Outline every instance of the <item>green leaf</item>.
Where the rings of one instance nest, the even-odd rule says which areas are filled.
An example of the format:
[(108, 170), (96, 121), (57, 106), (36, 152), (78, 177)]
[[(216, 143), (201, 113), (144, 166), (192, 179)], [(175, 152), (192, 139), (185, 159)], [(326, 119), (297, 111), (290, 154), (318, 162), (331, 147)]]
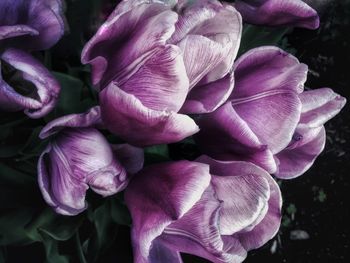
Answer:
[(6, 185), (10, 184), (11, 185), (21, 186), (25, 188), (29, 188), (34, 186), (35, 182), (36, 183), (34, 178), (24, 173), (18, 171), (0, 162), (0, 185), (2, 184)]
[(99, 256), (105, 252), (111, 245), (116, 238), (117, 230), (117, 225), (113, 222), (110, 211), (110, 206), (107, 201), (105, 204), (97, 208), (93, 213), (93, 222), (95, 227), (95, 231), (90, 238), (88, 244), (88, 263), (96, 262)]
[(69, 261), (68, 257), (60, 254), (59, 251), (58, 246), (58, 242), (50, 237), (50, 236), (43, 232), (41, 232), (41, 239), (43, 242), (45, 248), (46, 256), (46, 263), (69, 263)]
[(5, 245), (21, 245), (28, 244), (32, 242), (26, 235), (25, 226), (31, 219), (34, 213), (34, 211), (29, 208), (24, 208), (24, 207), (20, 209), (4, 210), (0, 210), (0, 246)]
[(42, 233), (46, 233), (44, 234), (55, 240), (64, 241), (70, 239), (76, 232), (78, 228), (81, 224), (83, 219), (83, 215), (73, 217), (69, 217), (56, 214), (51, 208), (46, 208), (43, 212), (32, 221), (26, 228), (27, 235), (34, 241), (42, 241)]
[(148, 147), (144, 149), (145, 157), (145, 162), (146, 164), (150, 164), (167, 161), (171, 160), (169, 156), (169, 152), (168, 145), (156, 145), (158, 146), (154, 146)]
[(292, 29), (284, 27), (267, 27), (251, 25), (245, 25), (243, 30), (240, 48), (238, 54), (240, 55), (244, 53), (253, 48), (268, 45), (278, 45), (282, 38)]
[(110, 201), (111, 209), (111, 216), (113, 221), (118, 224), (123, 225), (130, 226), (131, 224), (131, 216), (129, 211), (125, 204), (120, 199), (116, 198), (112, 198)]

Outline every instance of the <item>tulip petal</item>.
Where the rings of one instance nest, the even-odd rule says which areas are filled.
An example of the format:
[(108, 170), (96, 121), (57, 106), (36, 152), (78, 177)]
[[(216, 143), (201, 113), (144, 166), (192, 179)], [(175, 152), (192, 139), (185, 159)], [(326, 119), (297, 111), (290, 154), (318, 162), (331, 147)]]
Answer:
[(277, 93), (280, 91), (287, 91), (301, 93), (305, 82), (307, 78), (307, 73), (308, 69), (306, 65), (301, 63), (293, 56), (284, 51), (279, 48), (270, 46), (265, 46), (263, 47), (255, 48), (245, 53), (235, 62), (233, 70), (235, 74), (235, 78), (236, 84), (231, 96), (232, 99), (239, 100), (247, 99), (262, 95), (266, 93)]
[(293, 133), (300, 118), (301, 104), (297, 94), (302, 92), (304, 83), (307, 75), (307, 68), (304, 64), (300, 64), (296, 58), (276, 47), (260, 47), (252, 50), (243, 55), (234, 65), (235, 79), (235, 87), (230, 98), (235, 109), (242, 119), (244, 119), (262, 143), (268, 146), (272, 153), (276, 153), (280, 151), (288, 145), (292, 137)]
[(107, 128), (112, 132), (126, 140), (129, 143), (138, 146), (143, 146), (175, 142), (179, 141), (199, 131), (194, 121), (188, 116), (173, 112), (161, 111), (155, 111), (145, 107), (136, 97), (123, 91), (112, 82), (109, 86), (100, 93), (101, 109), (102, 118)]
[(241, 18), (238, 12), (230, 5), (222, 5), (217, 1), (198, 1), (194, 3), (187, 3), (183, 9), (179, 11), (180, 15), (179, 20), (176, 24), (176, 30), (172, 37), (168, 42), (179, 45), (184, 51), (184, 58), (186, 67), (190, 81), (191, 88), (202, 79), (201, 84), (205, 84), (219, 79), (225, 76), (231, 69), (239, 47), (242, 28)]
[(302, 103), (302, 112), (300, 121), (299, 126), (313, 128), (319, 127), (339, 113), (344, 106), (346, 102), (345, 98), (335, 93), (329, 88), (323, 88), (314, 90), (306, 91), (299, 95)]
[(112, 145), (112, 148), (116, 156), (120, 163), (121, 163), (128, 173), (133, 174), (135, 174), (141, 170), (143, 166), (144, 162), (144, 153), (143, 149), (129, 145), (130, 144), (120, 144), (116, 145)]
[(279, 178), (284, 179), (291, 179), (299, 176), (305, 172), (311, 167), (315, 160), (318, 156), (323, 150), (325, 145), (326, 139), (325, 128), (322, 126), (319, 128), (310, 129), (307, 136), (302, 136), (305, 135), (300, 129), (297, 129), (298, 137), (296, 142), (292, 142), (291, 145), (276, 155), (276, 159), (278, 160), (278, 169), (275, 175)]
[(302, 27), (310, 29), (315, 29), (319, 27), (319, 19), (318, 15), (316, 11), (301, 0), (236, 0), (235, 3), (235, 8), (241, 13), (243, 20), (249, 23), (255, 24), (270, 25), (293, 26)]
[(263, 245), (276, 235), (279, 229), (281, 222), (281, 210), (282, 202), (281, 193), (278, 185), (273, 178), (269, 175), (265, 173), (265, 179), (268, 181), (270, 190), (270, 198), (268, 202), (268, 210), (265, 216), (260, 223), (256, 225), (252, 230), (250, 227), (240, 233), (233, 235), (238, 239), (246, 250), (255, 249)]
[(212, 182), (217, 198), (223, 201), (220, 213), (220, 233), (223, 235), (230, 235), (256, 225), (263, 219), (266, 214), (268, 208), (267, 203), (270, 197), (270, 190), (268, 181), (266, 178), (270, 176), (266, 171), (251, 163), (239, 161), (220, 161), (212, 159), (206, 156), (202, 156), (195, 161), (210, 165), (210, 173), (213, 175)]
[(0, 96), (1, 108), (11, 110), (12, 108), (23, 109), (28, 116), (32, 118), (39, 118), (45, 115), (53, 109), (57, 101), (60, 88), (59, 84), (53, 77), (49, 71), (35, 59), (30, 55), (23, 51), (15, 49), (7, 49), (1, 54), (1, 59), (5, 61), (19, 71), (24, 79), (34, 84), (36, 88), (28, 97), (21, 95), (8, 85), (3, 82), (0, 77)]
[(90, 108), (87, 112), (79, 114), (72, 114), (60, 117), (50, 122), (44, 127), (40, 133), (39, 138), (44, 139), (54, 134), (56, 134), (60, 131), (68, 127), (73, 128), (79, 128), (98, 127), (103, 125), (101, 118), (100, 107), (97, 106)]
[(161, 242), (156, 239), (157, 240), (153, 241), (152, 248), (150, 252), (149, 258), (149, 262), (152, 263), (159, 263), (163, 262), (170, 263), (183, 263), (181, 256), (179, 252), (168, 248), (161, 243)]
[(86, 45), (82, 53), (82, 64), (90, 63), (92, 66), (92, 79), (94, 84), (101, 82), (101, 88), (104, 88), (110, 81), (114, 80), (123, 81), (123, 77), (129, 74), (143, 59), (149, 55), (155, 47), (164, 45), (166, 40), (169, 38), (175, 29), (175, 23), (177, 19), (177, 14), (169, 10), (167, 6), (160, 3), (142, 4), (137, 1), (132, 1), (130, 7), (125, 3), (114, 11), (107, 21), (103, 24), (95, 35)]
[(58, 158), (52, 160), (51, 153), (53, 151), (57, 152), (57, 147), (49, 145), (40, 156), (38, 164), (38, 181), (40, 189), (46, 202), (53, 207), (56, 212), (65, 215), (75, 215), (80, 213), (86, 209), (85, 198), (85, 193), (88, 187), (85, 183), (78, 181), (72, 176), (72, 172), (61, 154), (57, 154)]
[(275, 172), (276, 166), (273, 156), (270, 150), (263, 144), (259, 140), (244, 120), (239, 116), (230, 103), (227, 103), (212, 113), (201, 116), (197, 121), (198, 124), (201, 130), (194, 138), (203, 152), (219, 160), (239, 160), (250, 161), (258, 165), (271, 172)]
[(38, 50), (47, 49), (54, 45), (62, 36), (64, 32), (64, 28), (62, 4), (61, 1), (55, 0), (34, 0), (28, 1), (20, 0), (18, 1), (2, 0), (0, 4), (0, 24), (8, 26), (16, 26), (24, 25), (35, 30), (35, 34), (18, 34), (16, 38), (11, 39), (7, 39), (6, 44), (11, 47), (24, 48), (27, 50)]
[(161, 242), (173, 250), (196, 255), (207, 259), (213, 262), (231, 262), (234, 257), (233, 255), (227, 254), (223, 250), (223, 244), (219, 230), (219, 221), (220, 201), (215, 197), (215, 193), (212, 187), (208, 187), (203, 194), (200, 200), (181, 218), (166, 227), (162, 235), (157, 239)]
[(0, 40), (5, 40), (3, 39), (9, 38), (16, 37), (24, 35), (32, 35), (30, 36), (38, 35), (39, 33), (37, 30), (29, 26), (25, 25), (21, 25), (17, 24), (18, 25), (10, 26), (0, 26)]
[(189, 84), (182, 56), (181, 51), (177, 46), (171, 45), (167, 45), (163, 47), (155, 49), (153, 54), (145, 62), (138, 65), (138, 70), (123, 83), (120, 87), (126, 92), (133, 95), (142, 102), (143, 105), (151, 109), (160, 111), (164, 110), (177, 112), (183, 104), (187, 96)]
[(177, 161), (179, 162), (164, 163), (146, 167), (132, 179), (125, 193), (125, 201), (131, 213), (133, 220), (132, 238), (134, 246), (134, 258), (135, 262), (147, 262), (154, 239), (161, 235), (165, 228), (173, 222), (184, 216), (199, 200), (205, 190), (209, 186), (210, 180), (209, 168), (207, 165), (194, 162), (184, 161)]
[(238, 115), (243, 119), (254, 133), (258, 137), (262, 144), (267, 145), (268, 147), (274, 154), (279, 152), (287, 146), (291, 140), (295, 129), (298, 123), (300, 117), (301, 103), (296, 93), (282, 92), (283, 93), (265, 94), (265, 96), (259, 96), (258, 98), (240, 102), (236, 101), (232, 101), (233, 106)]
[(213, 112), (215, 110), (224, 103), (225, 103), (228, 98), (232, 92), (234, 85), (234, 78), (233, 74), (228, 74), (223, 78), (215, 81), (208, 84), (195, 86), (189, 93), (183, 106), (181, 109), (181, 113), (192, 114), (196, 114)]

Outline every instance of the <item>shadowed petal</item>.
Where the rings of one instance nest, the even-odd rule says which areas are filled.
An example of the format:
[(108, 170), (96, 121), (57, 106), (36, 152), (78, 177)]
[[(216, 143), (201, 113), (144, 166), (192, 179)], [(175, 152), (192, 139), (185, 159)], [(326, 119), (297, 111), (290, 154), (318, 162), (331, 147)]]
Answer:
[(157, 144), (168, 143), (179, 141), (199, 131), (198, 128), (194, 121), (188, 116), (173, 112), (161, 111), (155, 111), (145, 107), (136, 97), (123, 91), (113, 83), (100, 93), (101, 109), (102, 118), (107, 128), (124, 139), (129, 143), (138, 146), (144, 146)]
[(208, 84), (200, 85), (195, 86), (189, 93), (183, 106), (181, 109), (181, 113), (194, 114), (207, 113), (211, 112), (215, 110), (224, 103), (230, 95), (234, 87), (234, 78), (233, 74), (228, 74), (223, 78), (215, 81)]
[(271, 152), (265, 145), (261, 143), (257, 136), (253, 132), (244, 120), (239, 116), (230, 103), (227, 103), (212, 113), (201, 116), (197, 121), (200, 128), (200, 133), (196, 134), (195, 139), (201, 149), (207, 154), (219, 160), (239, 160), (250, 161), (258, 165), (271, 172), (275, 172), (276, 168), (276, 165)]
[(241, 13), (243, 20), (249, 23), (255, 24), (270, 25), (293, 26), (302, 27), (310, 29), (315, 29), (319, 27), (319, 18), (317, 12), (301, 0), (237, 0), (235, 3), (235, 8)]
[(129, 145), (130, 144), (120, 144), (116, 145), (112, 145), (112, 147), (113, 151), (120, 162), (129, 174), (134, 174), (138, 172), (142, 169), (144, 162), (144, 153), (143, 149)]

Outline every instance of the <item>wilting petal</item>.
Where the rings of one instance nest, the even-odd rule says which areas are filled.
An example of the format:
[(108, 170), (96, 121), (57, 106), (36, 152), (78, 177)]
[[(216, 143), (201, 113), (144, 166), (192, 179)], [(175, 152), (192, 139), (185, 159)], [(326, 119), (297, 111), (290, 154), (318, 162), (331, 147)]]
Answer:
[(217, 159), (224, 160), (239, 160), (250, 161), (258, 165), (271, 172), (275, 172), (276, 168), (276, 165), (271, 152), (266, 145), (262, 144), (244, 120), (239, 116), (230, 103), (227, 103), (212, 113), (201, 116), (197, 121), (198, 124), (201, 130), (194, 138), (203, 152)]
[(301, 63), (293, 56), (279, 48), (270, 46), (265, 46), (263, 47), (255, 48), (245, 53), (235, 62), (233, 70), (234, 71), (236, 84), (231, 96), (231, 98), (237, 100), (258, 97), (263, 95), (266, 93), (277, 93), (280, 91), (287, 91), (301, 93), (303, 90), (305, 81), (306, 81), (308, 69), (306, 65)]
[(302, 111), (299, 126), (302, 127), (316, 128), (321, 126), (340, 112), (340, 111), (344, 106), (346, 102), (345, 98), (337, 94), (328, 88), (323, 88), (314, 90), (306, 91), (299, 95), (302, 103)]
[(138, 172), (142, 169), (144, 162), (144, 153), (143, 149), (129, 145), (130, 144), (119, 144), (117, 145), (112, 145), (113, 150), (119, 161), (121, 163), (128, 173), (133, 174), (137, 173)]
[(240, 12), (242, 16), (244, 21), (254, 24), (271, 25), (296, 26), (300, 27), (304, 27), (310, 29), (315, 29), (319, 27), (319, 18), (317, 12), (301, 0), (237, 0), (235, 3), (235, 8)]
[(74, 128), (80, 128), (97, 127), (103, 125), (101, 118), (100, 107), (96, 106), (91, 108), (87, 112), (79, 114), (72, 114), (63, 116), (52, 121), (47, 124), (41, 131), (39, 136), (42, 140), (52, 135), (57, 133), (62, 130), (69, 127)]
[(120, 84), (121, 89), (126, 92), (133, 95), (142, 102), (144, 106), (154, 110), (162, 111), (163, 110), (176, 112), (180, 109), (184, 102), (188, 92), (188, 86), (189, 84), (182, 56), (181, 51), (177, 46), (171, 45), (166, 45), (166, 46), (155, 49), (150, 57), (143, 63), (139, 64), (136, 72), (127, 78), (126, 82)]
[(93, 66), (92, 73), (93, 84), (101, 83), (103, 89), (111, 80), (117, 80), (121, 81), (123, 77), (135, 69), (140, 62), (149, 56), (153, 49), (158, 46), (164, 45), (166, 40), (171, 36), (175, 29), (175, 23), (177, 19), (177, 14), (169, 10), (167, 6), (160, 3), (142, 4), (132, 1), (131, 4), (134, 5), (130, 11), (125, 2), (122, 7), (116, 9), (109, 18), (100, 28), (93, 38), (86, 45), (82, 53), (82, 62), (85, 64), (89, 63)]
[(239, 161), (231, 161), (225, 162), (212, 159), (206, 156), (202, 156), (195, 161), (210, 165), (210, 173), (213, 175), (212, 182), (217, 198), (223, 201), (220, 213), (220, 233), (223, 235), (230, 235), (256, 225), (264, 218), (268, 208), (267, 203), (270, 197), (269, 181), (266, 178), (270, 176), (266, 171), (251, 163)]
[(181, 113), (193, 114), (206, 113), (214, 111), (226, 101), (230, 95), (234, 87), (234, 78), (233, 74), (228, 74), (223, 78), (215, 81), (208, 84), (200, 85), (195, 86), (189, 93), (183, 106), (181, 109)]
[(67, 128), (61, 132), (57, 138), (51, 142), (48, 148), (42, 155), (39, 162), (39, 183), (45, 200), (59, 212), (72, 215), (80, 212), (86, 208), (85, 201), (85, 193), (89, 186), (96, 192), (104, 196), (112, 195), (124, 189), (128, 182), (128, 178), (124, 169), (114, 155), (110, 146), (104, 137), (96, 129), (86, 128), (77, 129)]
[(269, 175), (265, 173), (265, 179), (268, 181), (270, 190), (270, 197), (268, 203), (268, 210), (262, 221), (253, 228), (249, 227), (244, 231), (235, 235), (234, 235), (241, 243), (243, 247), (247, 250), (255, 249), (263, 245), (276, 235), (279, 229), (281, 222), (281, 210), (282, 202), (281, 193), (278, 185), (273, 178)]
[(165, 228), (173, 222), (184, 216), (199, 200), (205, 190), (209, 186), (210, 180), (209, 168), (207, 165), (194, 162), (182, 161), (165, 163), (146, 167), (132, 179), (125, 193), (125, 200), (131, 213), (133, 220), (132, 238), (134, 247), (134, 258), (135, 262), (147, 262), (154, 239), (161, 235)]
[(101, 109), (102, 118), (107, 128), (124, 139), (129, 143), (138, 146), (144, 146), (157, 144), (168, 143), (179, 141), (197, 132), (198, 128), (194, 121), (188, 116), (173, 112), (161, 111), (155, 111), (145, 107), (136, 97), (123, 91), (113, 83), (112, 83), (100, 93)]
[(18, 93), (0, 78), (0, 96), (1, 108), (7, 110), (15, 109), (16, 110), (24, 109), (25, 113), (32, 118), (39, 118), (45, 115), (52, 110), (56, 103), (60, 89), (59, 83), (55, 80), (49, 71), (35, 59), (30, 55), (23, 51), (15, 49), (6, 49), (1, 55), (1, 59), (5, 61), (16, 69), (24, 80), (28, 81), (35, 85), (36, 90), (31, 90), (31, 87), (27, 87), (29, 95), (25, 96)]
[(276, 157), (278, 164), (278, 169), (275, 175), (279, 178), (284, 179), (291, 179), (301, 175), (311, 167), (315, 160), (318, 156), (323, 150), (325, 145), (326, 139), (325, 128), (322, 126), (319, 128), (310, 129), (304, 137), (301, 129), (297, 129), (296, 142), (292, 141), (291, 145), (276, 155)]

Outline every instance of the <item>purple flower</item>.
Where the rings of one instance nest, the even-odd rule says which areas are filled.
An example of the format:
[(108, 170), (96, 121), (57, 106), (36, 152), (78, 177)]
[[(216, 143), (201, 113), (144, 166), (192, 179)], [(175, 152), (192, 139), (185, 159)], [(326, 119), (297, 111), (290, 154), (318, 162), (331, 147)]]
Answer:
[(266, 171), (248, 162), (219, 162), (204, 156), (195, 162), (183, 161), (159, 164), (147, 167), (135, 176), (126, 190), (125, 199), (131, 213), (133, 221), (132, 230), (132, 238), (134, 250), (134, 261), (138, 263), (169, 262), (182, 262), (179, 252), (193, 254), (207, 259), (213, 262), (242, 262), (246, 256), (247, 251), (261, 246), (275, 235), (280, 225), (282, 200), (279, 187)]
[(307, 75), (307, 66), (301, 63), (294, 57), (276, 47), (260, 47), (252, 50), (243, 55), (235, 64), (233, 70), (235, 77), (235, 87), (226, 104), (214, 112), (201, 116), (198, 121), (201, 131), (195, 138), (203, 151), (217, 159), (228, 160), (243, 160), (252, 162), (281, 178), (290, 178), (298, 176), (305, 172), (312, 164), (324, 147), (325, 140), (323, 124), (337, 114), (345, 104), (345, 99), (327, 88), (303, 92), (304, 85)]
[(260, 25), (281, 26), (293, 26), (302, 27), (310, 29), (315, 29), (319, 27), (319, 17), (316, 11), (311, 7), (305, 3), (301, 0), (237, 0), (235, 3), (235, 8), (241, 13), (243, 20), (249, 23), (254, 24)]
[(214, 1), (182, 1), (178, 4), (174, 5), (167, 2), (157, 1), (130, 0), (121, 2), (85, 47), (82, 54), (82, 62), (92, 64), (92, 82), (99, 85), (102, 117), (108, 129), (134, 145), (142, 146), (156, 144), (176, 142), (197, 132), (198, 128), (194, 121), (182, 113), (199, 113), (213, 111), (223, 103), (233, 88), (233, 81), (230, 77), (224, 78), (231, 68), (239, 46), (242, 25), (239, 13), (231, 6)]
[(124, 189), (128, 183), (130, 175), (135, 173), (143, 167), (143, 151), (139, 149), (126, 144), (121, 145), (111, 146), (100, 132), (95, 127), (101, 125), (99, 107), (94, 107), (89, 112), (82, 114), (74, 114), (62, 117), (51, 122), (41, 132), (40, 137), (45, 138), (51, 134), (59, 133), (49, 144), (40, 157), (38, 165), (38, 180), (41, 191), (46, 202), (55, 209), (56, 212), (65, 215), (75, 215), (85, 210), (87, 206), (85, 200), (86, 191), (90, 188), (95, 192), (103, 196), (110, 196)]
[(64, 32), (64, 25), (62, 15), (62, 8), (60, 0), (19, 0), (13, 1), (7, 0), (0, 1), (0, 63), (2, 70), (6, 74), (0, 74), (0, 110), (14, 111), (24, 110), (27, 115), (33, 118), (38, 118), (48, 113), (54, 106), (57, 99), (60, 88), (58, 82), (53, 78), (48, 70), (29, 54), (25, 51), (48, 49), (58, 41)]

